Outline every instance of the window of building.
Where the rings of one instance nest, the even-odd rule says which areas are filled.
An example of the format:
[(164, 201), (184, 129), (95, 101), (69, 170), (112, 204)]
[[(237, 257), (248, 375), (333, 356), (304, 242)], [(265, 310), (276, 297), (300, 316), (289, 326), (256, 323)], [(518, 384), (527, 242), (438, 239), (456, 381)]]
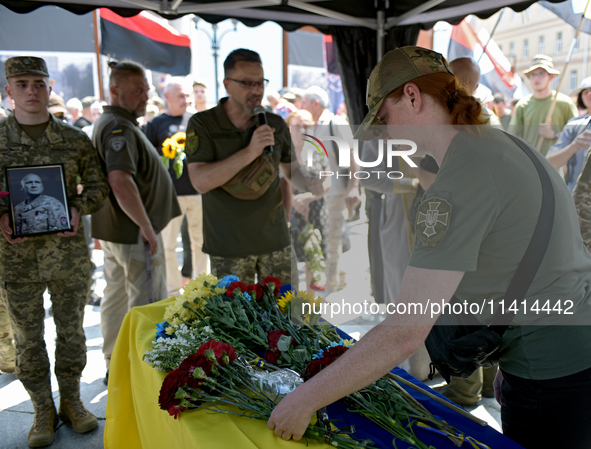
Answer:
[(557, 75), (554, 79), (553, 81), (552, 88), (557, 91), (560, 80), (560, 75)]
[(499, 46), (498, 44), (498, 47), (501, 53), (503, 52), (503, 47), (501, 43)]
[(540, 11), (538, 12), (543, 13), (547, 10), (546, 9), (544, 6), (540, 5), (539, 4), (540, 8)]
[(537, 53), (540, 54), (544, 54), (544, 36), (539, 36), (538, 47), (538, 49)]
[(558, 54), (562, 52), (562, 32), (558, 32), (556, 36), (556, 54)]
[(515, 51), (514, 44), (512, 41), (509, 45), (509, 60), (511, 63), (515, 62)]
[(572, 70), (570, 76), (570, 89), (571, 91), (577, 88), (577, 72), (576, 70)]
[(574, 47), (574, 51), (578, 51), (579, 49), (579, 47), (580, 37), (577, 37), (575, 41)]
[(528, 39), (525, 39), (523, 45), (523, 59), (525, 60), (529, 59), (529, 48)]
[(524, 11), (524, 15), (525, 19), (529, 19), (530, 15), (530, 10), (529, 8)]

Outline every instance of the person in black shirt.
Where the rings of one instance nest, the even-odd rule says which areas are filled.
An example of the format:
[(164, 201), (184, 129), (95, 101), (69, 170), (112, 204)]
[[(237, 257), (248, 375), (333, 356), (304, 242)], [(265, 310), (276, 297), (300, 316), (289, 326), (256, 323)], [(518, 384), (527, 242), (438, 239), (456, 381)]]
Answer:
[[(170, 295), (178, 295), (183, 283), (176, 256), (177, 240), (184, 216), (187, 220), (192, 258), (193, 273), (197, 275), (208, 271), (208, 256), (202, 252), (203, 237), (202, 230), (202, 200), (200, 195), (193, 187), (190, 181), (186, 162), (183, 161), (183, 173), (178, 179), (171, 160), (169, 170), (177, 195), (182, 212), (181, 216), (174, 218), (162, 232), (162, 234), (166, 257), (168, 291)], [(164, 94), (167, 104), (167, 110), (146, 124), (144, 132), (161, 155), (164, 141), (178, 132), (185, 132), (187, 124), (191, 114), (187, 112), (188, 100), (190, 93), (189, 87), (182, 78), (171, 78), (164, 88)]]

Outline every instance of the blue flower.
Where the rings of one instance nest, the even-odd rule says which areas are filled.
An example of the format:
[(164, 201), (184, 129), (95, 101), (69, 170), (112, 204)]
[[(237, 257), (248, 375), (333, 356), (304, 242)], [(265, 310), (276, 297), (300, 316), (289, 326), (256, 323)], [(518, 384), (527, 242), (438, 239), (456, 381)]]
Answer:
[(163, 322), (157, 324), (157, 328), (156, 339), (161, 338), (173, 338), (173, 336), (171, 335), (167, 335), (165, 331), (166, 327), (168, 326), (168, 322), (167, 321), (163, 321)]
[[(292, 285), (290, 284), (284, 284), (286, 285), (282, 285), (279, 290), (279, 297), (281, 297), (287, 292), (292, 290)], [(294, 291), (294, 293), (298, 293), (296, 292)]]
[(319, 359), (323, 358), (323, 351), (322, 351), (319, 353), (313, 354), (312, 359)]
[(344, 346), (344, 342), (342, 338), (339, 342), (334, 342), (333, 340), (330, 344), (331, 347), (342, 346)]
[(249, 293), (245, 292), (242, 293), (243, 297), (249, 301), (252, 301), (252, 298)]
[(238, 282), (239, 280), (238, 276), (232, 275), (227, 275), (220, 280), (216, 286), (216, 287), (223, 288), (225, 289), (229, 287), (232, 282)]

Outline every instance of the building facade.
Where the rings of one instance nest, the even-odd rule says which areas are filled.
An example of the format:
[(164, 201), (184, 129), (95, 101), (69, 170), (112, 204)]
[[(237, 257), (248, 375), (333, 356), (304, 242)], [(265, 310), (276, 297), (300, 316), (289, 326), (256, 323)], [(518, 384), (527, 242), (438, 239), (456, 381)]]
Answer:
[[(565, 73), (564, 66), (576, 29), (539, 4), (534, 4), (526, 10), (520, 13), (515, 12), (509, 8), (505, 8), (493, 37), (499, 47), (512, 64), (513, 72), (521, 76), (527, 87), (531, 90), (529, 80), (523, 75), (523, 71), (531, 66), (534, 55), (542, 53), (552, 57), (555, 66), (561, 73), (562, 80), (560, 88), (561, 92), (568, 94), (579, 85), (582, 80), (591, 75), (591, 68), (588, 56), (589, 44), (589, 35), (581, 32), (576, 42), (574, 51)], [(491, 33), (502, 12), (499, 12), (485, 20), (476, 19), (474, 23), (475, 29), (485, 28)], [(556, 77), (552, 83), (555, 90), (558, 86), (561, 78)]]

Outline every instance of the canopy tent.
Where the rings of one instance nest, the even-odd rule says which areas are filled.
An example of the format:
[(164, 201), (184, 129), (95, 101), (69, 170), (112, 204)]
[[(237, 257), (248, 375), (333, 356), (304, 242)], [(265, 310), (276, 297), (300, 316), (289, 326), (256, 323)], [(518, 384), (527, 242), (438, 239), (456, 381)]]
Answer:
[(372, 69), (385, 51), (401, 46), (415, 44), (419, 29), (429, 29), (440, 19), (457, 25), (466, 15), (474, 14), (481, 18), (488, 17), (507, 5), (516, 11), (522, 11), (536, 1), (530, 0), (378, 0), (371, 1), (351, 0), (242, 0), (228, 1), (208, 0), (204, 1), (184, 0), (0, 0), (0, 4), (18, 13), (26, 13), (45, 5), (55, 5), (77, 14), (83, 14), (99, 7), (109, 8), (120, 15), (129, 17), (137, 14), (142, 10), (151, 10), (167, 18), (174, 18), (184, 14), (196, 14), (204, 20), (214, 23), (230, 18), (236, 18), (248, 26), (256, 26), (266, 21), (274, 21), (288, 31), (293, 31), (305, 25), (313, 25), (322, 32), (333, 36), (351, 124), (359, 124), (365, 113), (364, 97), (366, 81)]

